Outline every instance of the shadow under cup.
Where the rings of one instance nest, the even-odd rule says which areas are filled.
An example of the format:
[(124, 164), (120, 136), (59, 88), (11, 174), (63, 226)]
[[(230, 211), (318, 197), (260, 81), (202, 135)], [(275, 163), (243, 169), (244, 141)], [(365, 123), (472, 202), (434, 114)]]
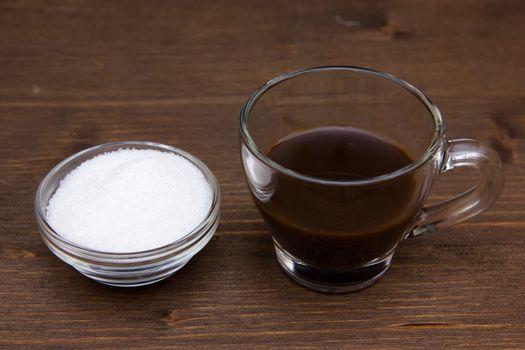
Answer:
[[(279, 263), (285, 272), (298, 283), (315, 290), (327, 292), (346, 292), (362, 289), (379, 279), (388, 269), (395, 248), (400, 241), (412, 233), (417, 224), (434, 175), (440, 172), (446, 152), (445, 128), (439, 111), (425, 95), (409, 84), (390, 75), (356, 67), (318, 67), (295, 72), (277, 77), (258, 89), (248, 100), (242, 110), (240, 123), (242, 160), (246, 178), (255, 203), (271, 230)], [(386, 173), (367, 178), (343, 180), (310, 175), (293, 170), (273, 160), (269, 154), (274, 146), (291, 135), (323, 127), (348, 127), (378, 135), (407, 154), (411, 160), (405, 165)]]

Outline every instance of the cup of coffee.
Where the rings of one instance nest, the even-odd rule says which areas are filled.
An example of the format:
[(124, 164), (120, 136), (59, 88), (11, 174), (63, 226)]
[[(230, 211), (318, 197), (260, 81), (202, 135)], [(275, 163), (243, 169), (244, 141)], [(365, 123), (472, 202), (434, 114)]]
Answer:
[[(246, 180), (255, 203), (271, 231), (278, 261), (283, 270), (296, 282), (311, 289), (326, 292), (346, 292), (360, 290), (378, 280), (388, 269), (396, 247), (403, 239), (450, 226), (480, 213), (492, 206), (502, 190), (503, 178), (500, 159), (492, 148), (474, 139), (446, 140), (444, 121), (438, 108), (419, 90), (410, 84), (391, 75), (360, 67), (331, 66), (305, 69), (278, 76), (269, 81), (252, 94), (242, 108), (240, 119), (241, 155)], [(448, 200), (435, 204), (426, 203), (433, 180), (442, 173), (461, 167), (475, 168), (481, 176), (471, 189)]]

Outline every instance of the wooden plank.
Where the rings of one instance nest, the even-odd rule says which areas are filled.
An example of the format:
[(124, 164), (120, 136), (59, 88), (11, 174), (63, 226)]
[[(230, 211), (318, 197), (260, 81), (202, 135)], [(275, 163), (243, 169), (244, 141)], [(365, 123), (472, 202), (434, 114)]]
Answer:
[[(424, 348), (487, 349), (502, 348), (522, 349), (525, 342), (525, 286), (522, 270), (525, 265), (524, 211), (525, 95), (524, 71), (525, 2), (519, 1), (299, 1), (229, 1), (210, 3), (195, 0), (174, 2), (34, 1), (0, 2), (0, 249), (0, 349), (38, 349), (291, 348), (419, 349)], [(506, 186), (499, 202), (488, 212), (454, 228), (402, 242), (390, 270), (379, 283), (361, 292), (343, 295), (326, 295), (302, 289), (286, 277), (278, 267), (267, 228), (251, 202), (239, 161), (237, 121), (242, 103), (255, 88), (276, 74), (305, 66), (328, 64), (364, 65), (391, 72), (421, 87), (438, 103), (446, 119), (449, 137), (475, 137), (493, 144), (505, 163)], [(130, 139), (157, 141), (186, 149), (206, 162), (219, 178), (223, 192), (223, 213), (219, 230), (208, 246), (175, 276), (154, 286), (132, 289), (111, 288), (91, 282), (55, 258), (41, 242), (33, 217), (33, 196), (39, 182), (51, 167), (68, 155), (95, 144)], [(431, 199), (441, 200), (468, 187), (473, 179), (458, 172), (448, 175), (435, 189)]]

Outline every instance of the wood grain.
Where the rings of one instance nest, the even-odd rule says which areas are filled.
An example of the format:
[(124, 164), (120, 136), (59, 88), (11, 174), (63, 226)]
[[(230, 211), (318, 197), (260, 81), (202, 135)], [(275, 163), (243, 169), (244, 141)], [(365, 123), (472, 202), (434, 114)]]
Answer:
[[(521, 1), (230, 1), (0, 1), (0, 349), (30, 349), (300, 348), (395, 349), (523, 349), (525, 345), (525, 254), (524, 185), (525, 117), (525, 3)], [(286, 277), (277, 265), (267, 229), (251, 201), (243, 180), (238, 153), (237, 119), (243, 101), (259, 84), (280, 73), (301, 67), (328, 64), (362, 65), (393, 73), (421, 87), (439, 105), (447, 121), (449, 137), (475, 137), (493, 144), (505, 162), (506, 184), (501, 198), (490, 212), (450, 229), (401, 243), (390, 271), (375, 285), (357, 294), (325, 295), (302, 289)], [(190, 264), (171, 278), (153, 286), (126, 290), (108, 287), (91, 282), (55, 258), (41, 242), (33, 217), (33, 195), (46, 171), (65, 157), (91, 145), (120, 140), (148, 140), (175, 145), (203, 159), (217, 175), (223, 191), (222, 222), (214, 239)], [(443, 199), (469, 186), (473, 179), (458, 172), (448, 176), (435, 187), (433, 200)]]

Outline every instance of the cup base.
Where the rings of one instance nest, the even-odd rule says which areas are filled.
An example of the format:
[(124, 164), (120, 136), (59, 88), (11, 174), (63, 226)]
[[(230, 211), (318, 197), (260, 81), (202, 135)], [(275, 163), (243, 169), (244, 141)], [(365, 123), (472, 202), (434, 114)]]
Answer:
[(276, 242), (274, 243), (278, 262), (286, 274), (295, 282), (311, 290), (328, 293), (344, 293), (358, 291), (363, 289), (371, 285), (384, 275), (390, 265), (394, 250), (391, 251), (381, 258), (375, 259), (364, 265), (341, 273), (325, 272), (311, 266), (307, 265), (291, 255), (287, 252)]

